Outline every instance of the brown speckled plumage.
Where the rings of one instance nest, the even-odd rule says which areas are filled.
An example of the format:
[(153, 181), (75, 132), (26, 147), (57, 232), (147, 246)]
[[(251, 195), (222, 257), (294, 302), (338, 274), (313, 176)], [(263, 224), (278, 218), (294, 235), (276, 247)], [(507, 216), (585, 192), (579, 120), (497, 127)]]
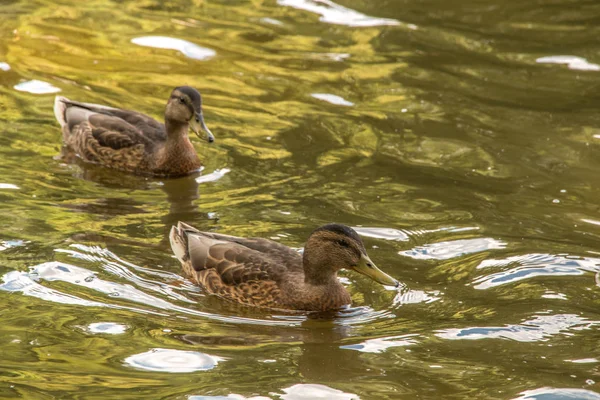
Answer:
[[(182, 176), (198, 170), (202, 166), (188, 135), (190, 123), (196, 121), (205, 129), (202, 114), (200, 94), (192, 87), (183, 86), (173, 90), (166, 107), (164, 124), (142, 113), (94, 104), (72, 101), (60, 96), (56, 96), (54, 108), (55, 115), (62, 128), (64, 143), (67, 149), (86, 161), (133, 173), (160, 176)], [(214, 140), (211, 133), (207, 131), (209, 143)]]
[[(182, 265), (184, 274), (208, 292), (238, 303), (264, 308), (293, 310), (322, 311), (337, 309), (351, 302), (350, 295), (337, 279), (337, 270), (344, 268), (354, 269), (382, 283), (396, 285), (397, 281), (377, 269), (367, 256), (360, 237), (351, 228), (337, 224), (329, 224), (315, 230), (308, 239), (303, 255), (280, 243), (260, 238), (243, 238), (200, 231), (180, 221), (177, 226), (172, 227), (170, 237), (172, 249)], [(372, 271), (364, 272), (362, 266), (365, 262)]]

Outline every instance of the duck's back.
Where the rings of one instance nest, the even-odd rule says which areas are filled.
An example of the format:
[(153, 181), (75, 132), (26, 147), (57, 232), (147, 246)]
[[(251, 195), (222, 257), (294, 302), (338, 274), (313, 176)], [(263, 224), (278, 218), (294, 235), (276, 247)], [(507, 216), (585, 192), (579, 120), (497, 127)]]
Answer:
[(207, 291), (236, 302), (259, 307), (288, 309), (292, 308), (285, 301), (287, 295), (281, 291), (289, 282), (303, 279), (302, 256), (288, 247), (266, 239), (248, 239), (199, 231), (188, 225), (180, 223), (171, 231), (171, 245), (176, 255), (181, 261), (185, 275), (201, 286)]
[(182, 154), (177, 163), (171, 162), (168, 169), (161, 168), (159, 164), (165, 156), (161, 153), (167, 138), (165, 126), (149, 116), (133, 111), (125, 110), (89, 103), (82, 103), (69, 100), (63, 97), (57, 96), (54, 108), (56, 117), (61, 125), (63, 133), (63, 140), (66, 146), (84, 160), (90, 162), (121, 170), (142, 173), (153, 173), (161, 175), (185, 175), (200, 167), (194, 148), (189, 144), (188, 154)]

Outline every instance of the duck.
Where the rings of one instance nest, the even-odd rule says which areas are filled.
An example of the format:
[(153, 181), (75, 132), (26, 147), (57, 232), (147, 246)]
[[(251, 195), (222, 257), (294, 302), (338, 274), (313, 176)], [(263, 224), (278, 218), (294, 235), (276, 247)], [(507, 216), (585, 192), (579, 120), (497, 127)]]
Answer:
[(62, 129), (63, 141), (67, 151), (73, 153), (84, 161), (136, 174), (166, 177), (177, 177), (187, 175), (199, 170), (201, 163), (188, 135), (190, 127), (200, 137), (200, 129), (204, 130), (209, 143), (214, 142), (214, 136), (205, 124), (202, 109), (202, 97), (195, 88), (188, 86), (181, 86), (173, 89), (166, 105), (164, 124), (143, 113), (96, 104), (74, 101), (62, 96), (56, 96), (54, 104), (54, 114)]
[(284, 310), (321, 312), (341, 309), (351, 304), (351, 296), (336, 276), (340, 269), (349, 269), (362, 274), (383, 285), (399, 287), (398, 281), (379, 269), (367, 254), (362, 240), (355, 230), (345, 225), (334, 223), (324, 225), (314, 230), (307, 240), (302, 254), (287, 246), (264, 238), (245, 238), (210, 232), (203, 232), (183, 222), (178, 222), (176, 226), (172, 226), (169, 237), (172, 250), (182, 266), (184, 275), (207, 292), (233, 302), (253, 307)]

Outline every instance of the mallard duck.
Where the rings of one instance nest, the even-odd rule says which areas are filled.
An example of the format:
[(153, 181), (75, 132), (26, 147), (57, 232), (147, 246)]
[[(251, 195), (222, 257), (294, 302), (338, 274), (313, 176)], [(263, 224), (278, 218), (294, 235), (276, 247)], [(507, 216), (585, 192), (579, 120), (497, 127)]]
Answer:
[(198, 170), (202, 166), (188, 135), (190, 125), (196, 134), (200, 136), (198, 126), (206, 132), (208, 142), (214, 142), (214, 137), (206, 125), (203, 118), (201, 96), (197, 90), (188, 86), (181, 86), (173, 90), (167, 103), (164, 124), (142, 113), (95, 104), (73, 101), (61, 96), (56, 97), (54, 107), (55, 116), (62, 128), (64, 144), (67, 148), (86, 161), (121, 170), (142, 174), (160, 176), (183, 176)]
[(351, 303), (351, 297), (337, 278), (337, 272), (341, 269), (351, 269), (367, 276), (384, 285), (399, 286), (398, 281), (377, 268), (367, 254), (360, 236), (352, 228), (339, 224), (330, 224), (322, 226), (313, 231), (307, 241), (302, 255), (287, 246), (263, 238), (243, 238), (207, 232), (202, 232), (180, 221), (169, 233), (172, 250), (181, 263), (185, 275), (210, 293), (241, 304), (265, 308), (292, 310), (319, 311), (334, 310)]

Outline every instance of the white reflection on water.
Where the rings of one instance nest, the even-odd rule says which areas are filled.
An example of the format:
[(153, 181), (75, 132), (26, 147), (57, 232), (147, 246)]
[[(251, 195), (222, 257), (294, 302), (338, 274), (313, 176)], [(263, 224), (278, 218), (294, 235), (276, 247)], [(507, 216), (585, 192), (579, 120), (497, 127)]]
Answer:
[[(326, 23), (358, 27), (366, 27), (392, 25), (401, 25), (400, 21), (394, 19), (371, 17), (356, 11), (337, 4), (329, 0), (277, 0), (278, 5), (287, 6), (315, 13), (321, 15), (319, 20)], [(415, 25), (409, 24), (408, 27), (412, 29), (416, 29)]]
[(15, 89), (19, 91), (26, 92), (34, 94), (45, 94), (56, 93), (61, 91), (61, 89), (50, 84), (50, 83), (38, 80), (31, 80), (29, 81), (22, 82), (14, 86), (14, 90)]
[(583, 359), (567, 360), (564, 361), (569, 362), (580, 364), (592, 363), (596, 363), (600, 362), (600, 360), (599, 360), (595, 358), (587, 358)]
[(382, 239), (396, 241), (409, 241), (409, 236), (405, 232), (400, 230), (387, 228), (369, 227), (353, 227), (359, 234), (363, 236)]
[(9, 64), (5, 62), (0, 62), (0, 70), (5, 71), (5, 72), (10, 70), (11, 68)]
[(8, 183), (0, 183), (0, 189), (16, 189), (14, 190), (21, 189), (16, 185)]
[[(103, 272), (118, 276), (130, 283), (123, 284), (99, 278), (96, 272), (74, 265), (58, 262), (43, 263), (29, 268), (29, 272), (19, 271), (12, 271), (1, 277), (4, 283), (0, 285), (0, 291), (18, 292), (47, 301), (91, 307), (104, 307), (128, 310), (143, 314), (192, 316), (239, 324), (251, 324), (275, 326), (300, 326), (307, 318), (306, 313), (276, 315), (272, 314), (264, 319), (251, 318), (234, 316), (230, 317), (181, 306), (143, 291), (138, 288), (164, 296), (171, 300), (194, 304), (197, 303), (177, 291), (200, 293), (200, 289), (177, 274), (138, 266), (120, 258), (108, 250), (97, 246), (88, 246), (80, 244), (72, 244), (70, 249), (56, 249), (55, 251), (68, 254), (75, 259), (98, 263)], [(395, 314), (388, 309), (374, 310), (369, 307), (351, 307), (336, 313), (335, 324), (342, 326), (362, 325), (376, 321), (395, 318)], [(75, 287), (84, 288), (98, 298), (90, 300), (70, 294), (68, 288), (63, 292), (50, 288), (53, 282), (65, 282)], [(416, 302), (436, 300), (427, 294), (415, 296)], [(123, 302), (133, 302), (138, 304), (140, 308), (123, 305)], [(406, 303), (407, 297), (400, 300), (395, 300), (395, 304)], [(156, 280), (143, 277), (148, 275), (158, 277)], [(44, 285), (41, 281), (47, 281), (50, 285)], [(175, 282), (174, 286), (164, 282)]]
[(188, 41), (182, 39), (159, 36), (145, 36), (131, 39), (132, 43), (142, 46), (163, 49), (177, 50), (186, 56), (186, 57), (198, 60), (205, 60), (215, 56), (216, 52), (211, 49), (202, 47)]
[(127, 330), (127, 326), (125, 325), (112, 322), (100, 322), (96, 323), (92, 323), (88, 325), (87, 330), (93, 333), (116, 334), (122, 334)]
[(444, 260), (460, 256), (466, 254), (474, 253), (494, 249), (502, 249), (506, 247), (506, 243), (490, 238), (476, 238), (472, 239), (466, 239), (434, 243), (416, 247), (412, 249), (398, 252), (398, 254), (415, 259), (428, 260)]
[(400, 290), (393, 300), (393, 304), (396, 306), (408, 304), (427, 303), (431, 303), (441, 299), (440, 292), (436, 291), (427, 292), (420, 290)]
[(199, 183), (213, 182), (217, 181), (223, 177), (225, 175), (231, 171), (229, 168), (223, 168), (221, 169), (217, 169), (211, 173), (209, 174), (203, 175), (197, 178), (196, 177), (196, 182)]
[(225, 359), (199, 352), (157, 348), (144, 353), (136, 354), (129, 357), (124, 360), (125, 364), (137, 369), (156, 372), (179, 373), (186, 373), (209, 370), (214, 368), (219, 362)]
[(26, 242), (22, 240), (14, 240), (0, 241), (0, 251), (2, 251), (15, 247), (19, 247), (24, 246)]
[(297, 384), (287, 388), (282, 389), (285, 394), (279, 395), (283, 400), (312, 400), (316, 399), (339, 400), (352, 400), (359, 399), (359, 395), (348, 393), (319, 384)]
[(600, 71), (600, 65), (588, 62), (585, 58), (575, 56), (567, 55), (559, 55), (557, 56), (551, 56), (541, 57), (535, 60), (538, 63), (545, 63), (562, 64), (566, 64), (569, 69), (575, 70), (596, 71)]
[(519, 394), (522, 395), (512, 400), (571, 400), (575, 399), (586, 400), (600, 400), (600, 394), (584, 389), (564, 388), (556, 388), (545, 387), (537, 389), (524, 391)]
[(568, 331), (579, 331), (599, 325), (600, 321), (592, 321), (574, 314), (558, 314), (554, 315), (539, 315), (532, 319), (516, 325), (508, 325), (501, 327), (477, 327), (449, 329), (438, 331), (435, 335), (441, 338), (452, 340), (506, 339), (514, 340), (520, 342), (528, 342), (545, 341), (551, 336), (562, 334), (569, 335)]
[(388, 240), (397, 241), (408, 241), (411, 236), (421, 236), (434, 233), (443, 232), (451, 232), (451, 233), (475, 230), (480, 229), (477, 227), (455, 227), (453, 226), (427, 230), (428, 229), (405, 230), (401, 230), (389, 228), (377, 227), (363, 227), (357, 226), (352, 228), (363, 236)]
[(394, 347), (403, 347), (417, 344), (417, 342), (414, 338), (419, 335), (413, 334), (408, 334), (408, 335), (385, 337), (373, 339), (370, 339), (360, 343), (349, 345), (340, 346), (340, 348), (354, 350), (367, 353), (383, 353), (386, 349)]
[(199, 395), (189, 396), (187, 400), (271, 400), (271, 398), (261, 396), (245, 397), (241, 395), (235, 394), (230, 394), (226, 396), (205, 396)]
[[(240, 324), (263, 324), (283, 326), (301, 325), (302, 320), (287, 319), (277, 320), (263, 320), (240, 317), (228, 317), (179, 306), (157, 297), (148, 294), (130, 285), (107, 281), (99, 278), (90, 270), (65, 263), (49, 262), (30, 267), (30, 272), (13, 271), (9, 272), (2, 277), (4, 283), (0, 285), (0, 290), (11, 292), (20, 292), (26, 295), (53, 302), (91, 307), (104, 307), (128, 310), (143, 314), (166, 315), (164, 311)], [(94, 301), (85, 299), (49, 288), (36, 282), (40, 280), (50, 282), (59, 281), (86, 288), (104, 295), (103, 301)], [(143, 305), (144, 309), (115, 304), (109, 298), (133, 302)], [(129, 271), (125, 276), (138, 283), (145, 281)], [(165, 284), (154, 288), (146, 281), (145, 288), (157, 291), (165, 290)], [(121, 269), (117, 273), (121, 276)]]
[(352, 106), (355, 104), (349, 101), (348, 101), (341, 97), (336, 95), (324, 93), (312, 93), (311, 95), (312, 97), (335, 105), (348, 106)]
[(599, 270), (600, 259), (594, 258), (586, 258), (557, 255), (535, 253), (510, 257), (503, 259), (490, 259), (482, 261), (477, 268), (480, 269), (494, 267), (505, 267), (516, 264), (519, 265), (505, 271), (483, 276), (478, 278), (473, 282), (476, 289), (486, 289), (535, 277), (542, 276), (565, 276), (582, 275), (586, 272), (595, 272)]
[[(273, 393), (269, 394), (285, 400), (316, 400), (320, 399), (327, 400), (358, 400), (361, 398), (357, 395), (352, 393), (348, 393), (320, 384), (297, 384), (287, 388), (282, 389), (284, 394)], [(236, 394), (230, 394), (226, 396), (210, 396), (196, 395), (188, 397), (188, 400), (271, 400), (271, 398), (262, 396), (246, 397)]]

